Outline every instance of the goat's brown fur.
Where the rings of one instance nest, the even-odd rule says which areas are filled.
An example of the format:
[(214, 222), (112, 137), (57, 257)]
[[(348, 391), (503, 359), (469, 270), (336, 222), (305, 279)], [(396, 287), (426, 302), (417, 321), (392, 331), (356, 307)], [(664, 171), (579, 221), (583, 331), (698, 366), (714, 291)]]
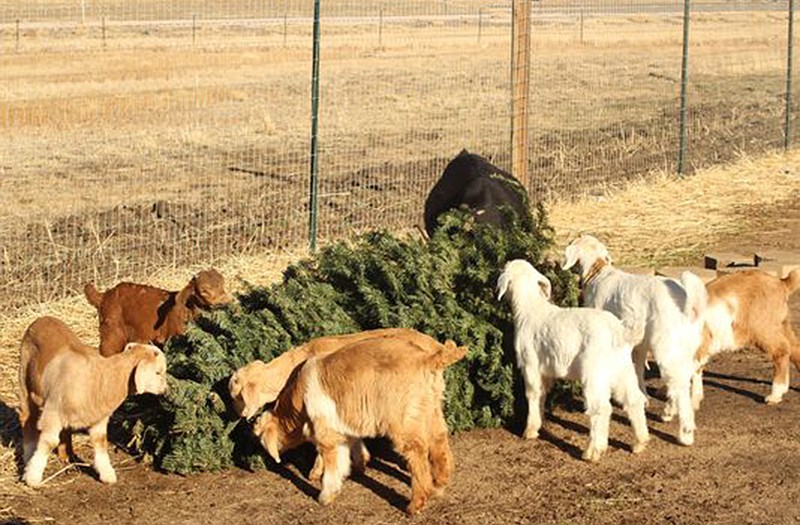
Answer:
[(442, 489), (448, 482), (454, 467), (442, 407), (444, 388), (443, 369), (466, 356), (466, 349), (448, 341), (434, 350), (423, 348), (413, 342), (394, 338), (379, 338), (355, 343), (328, 355), (311, 359), (303, 366), (297, 380), (304, 392), (304, 403), (311, 425), (312, 438), (324, 463), (323, 487), (319, 501), (324, 504), (332, 502), (341, 488), (341, 481), (347, 475), (348, 465), (339, 465), (342, 460), (341, 449), (356, 439), (365, 437), (388, 436), (407, 461), (412, 476), (412, 498), (406, 510), (412, 515), (421, 510), (429, 498)]
[[(765, 400), (770, 403), (779, 403), (783, 394), (782, 388), (788, 389), (790, 361), (800, 371), (800, 345), (791, 327), (790, 312), (788, 304), (790, 295), (800, 287), (800, 269), (796, 269), (783, 279), (778, 278), (756, 270), (743, 271), (721, 276), (707, 284), (710, 310), (716, 309), (724, 314), (719, 318), (732, 325), (720, 327), (721, 322), (707, 321), (703, 336), (703, 341), (696, 354), (700, 375), (704, 365), (716, 352), (749, 347), (759, 349), (768, 355), (774, 364), (773, 393)], [(720, 341), (715, 341), (715, 337), (724, 327), (733, 339), (720, 347)], [(700, 392), (697, 404), (702, 396)]]
[(151, 343), (162, 346), (169, 337), (184, 333), (187, 323), (199, 315), (201, 311), (231, 302), (232, 298), (225, 290), (223, 277), (215, 269), (198, 272), (181, 291), (169, 291), (147, 285), (123, 282), (100, 294), (93, 283), (87, 283), (84, 288), (87, 301), (98, 309), (100, 330), (100, 352), (104, 357), (120, 353), (128, 342)]
[(252, 362), (237, 370), (230, 378), (229, 387), (234, 410), (241, 416), (250, 418), (264, 405), (275, 401), (294, 370), (312, 356), (326, 355), (348, 345), (364, 339), (379, 337), (397, 337), (413, 341), (423, 346), (430, 345), (437, 342), (428, 336), (411, 329), (403, 328), (389, 328), (370, 330), (349, 334), (316, 338), (289, 350), (267, 363), (257, 360)]
[[(166, 389), (166, 364), (163, 354), (152, 345), (130, 344), (123, 353), (107, 358), (101, 356), (96, 349), (82, 343), (64, 323), (54, 317), (42, 317), (32, 323), (23, 337), (20, 349), (20, 373), (19, 377), (20, 421), (23, 431), (24, 458), (26, 463), (26, 482), (34, 486), (41, 483), (41, 472), (46, 464), (46, 457), (52, 447), (59, 443), (66, 430), (89, 428), (95, 450), (96, 467), (103, 481), (114, 482), (116, 478), (109, 463), (105, 449), (105, 433), (108, 418), (131, 391), (161, 393)], [(31, 469), (29, 461), (37, 465)]]

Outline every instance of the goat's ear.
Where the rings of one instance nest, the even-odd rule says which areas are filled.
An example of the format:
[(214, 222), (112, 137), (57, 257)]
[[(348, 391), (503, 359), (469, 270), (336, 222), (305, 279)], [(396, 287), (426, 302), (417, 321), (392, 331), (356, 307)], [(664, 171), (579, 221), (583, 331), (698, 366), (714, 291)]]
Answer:
[(137, 395), (150, 392), (150, 386), (156, 383), (158, 380), (155, 367), (146, 360), (141, 360), (136, 366), (134, 374), (134, 381)]
[(498, 294), (497, 300), (501, 300), (507, 291), (509, 283), (509, 278), (505, 271), (498, 278), (497, 288)]
[(574, 266), (578, 262), (579, 254), (579, 249), (574, 244), (570, 244), (565, 251), (565, 255), (566, 259), (564, 264), (562, 267), (563, 270), (568, 270)]
[(263, 446), (276, 463), (281, 463), (278, 441), (278, 432), (276, 423), (273, 415), (269, 412), (265, 412), (258, 421), (257, 426), (257, 432), (260, 432), (260, 439)]
[(551, 285), (548, 280), (544, 279), (545, 280), (539, 280), (538, 283), (542, 295), (545, 299), (550, 300), (551, 296)]

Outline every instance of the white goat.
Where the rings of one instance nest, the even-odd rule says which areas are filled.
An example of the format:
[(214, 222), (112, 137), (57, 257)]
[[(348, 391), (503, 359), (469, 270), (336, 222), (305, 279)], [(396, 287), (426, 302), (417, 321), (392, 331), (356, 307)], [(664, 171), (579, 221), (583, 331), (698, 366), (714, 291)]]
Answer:
[(634, 346), (633, 355), (641, 390), (645, 392), (644, 373), (648, 353), (652, 353), (667, 389), (667, 401), (661, 419), (669, 422), (677, 412), (680, 421), (679, 442), (690, 446), (694, 441), (695, 421), (690, 392), (692, 377), (695, 370), (694, 355), (702, 337), (703, 315), (707, 301), (706, 289), (701, 279), (690, 272), (683, 272), (680, 281), (662, 277), (629, 274), (613, 267), (606, 247), (597, 239), (589, 235), (582, 235), (566, 247), (566, 270), (578, 263), (580, 267), (584, 305), (609, 311), (621, 319), (624, 327), (626, 340)]
[(129, 393), (146, 393), (161, 394), (166, 391), (166, 363), (163, 353), (152, 345), (129, 343), (123, 352), (111, 357), (102, 357), (97, 349), (83, 344), (64, 323), (54, 317), (42, 317), (32, 323), (24, 334), (20, 350), (20, 419), (23, 430), (23, 451), (25, 463), (24, 481), (31, 487), (40, 487), (50, 451), (58, 444), (62, 429), (88, 429), (94, 452), (94, 467), (103, 483), (114, 483), (117, 479), (107, 452), (107, 424), (110, 416), (121, 404)]
[(514, 260), (507, 263), (498, 281), (498, 299), (509, 293), (515, 323), (515, 347), (518, 365), (523, 374), (529, 411), (524, 437), (530, 439), (538, 437), (546, 395), (554, 379), (579, 380), (583, 388), (587, 414), (590, 418), (590, 442), (583, 455), (584, 460), (597, 461), (607, 448), (610, 416), (612, 412), (610, 397), (623, 404), (635, 433), (634, 453), (642, 452), (649, 438), (645, 413), (646, 396), (639, 389), (635, 371), (630, 358), (631, 346), (624, 341), (622, 324), (614, 315), (600, 310), (587, 308), (561, 308), (550, 303), (551, 287), (550, 281), (525, 260)]

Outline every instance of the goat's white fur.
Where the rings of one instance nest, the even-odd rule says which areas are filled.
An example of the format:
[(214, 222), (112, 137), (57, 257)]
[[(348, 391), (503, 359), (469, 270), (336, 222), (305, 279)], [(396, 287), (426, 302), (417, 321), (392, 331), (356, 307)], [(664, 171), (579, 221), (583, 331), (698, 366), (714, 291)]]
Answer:
[(515, 346), (517, 363), (523, 374), (529, 410), (525, 438), (536, 438), (541, 427), (543, 406), (547, 391), (553, 379), (579, 380), (583, 388), (587, 414), (590, 419), (590, 442), (583, 455), (586, 460), (597, 461), (607, 448), (612, 397), (623, 405), (628, 415), (635, 434), (634, 454), (642, 451), (649, 437), (645, 413), (646, 396), (639, 389), (635, 371), (630, 358), (631, 346), (624, 341), (622, 322), (610, 313), (590, 308), (561, 308), (549, 302), (551, 286), (549, 281), (525, 260), (515, 260), (507, 263), (498, 281), (498, 300), (509, 295), (515, 323)]
[(699, 277), (687, 271), (677, 280), (661, 277), (630, 274), (611, 266), (611, 259), (605, 246), (593, 236), (583, 235), (574, 240), (566, 249), (565, 270), (579, 264), (584, 283), (583, 292), (585, 306), (607, 310), (620, 318), (625, 329), (625, 339), (634, 346), (633, 357), (641, 389), (644, 393), (644, 373), (648, 352), (658, 364), (662, 379), (667, 389), (667, 400), (662, 417), (665, 422), (671, 420), (677, 411), (680, 421), (679, 442), (690, 446), (694, 441), (694, 408), (691, 401), (691, 382), (695, 370), (694, 354), (701, 340), (703, 324), (703, 316), (707, 301), (705, 286)]

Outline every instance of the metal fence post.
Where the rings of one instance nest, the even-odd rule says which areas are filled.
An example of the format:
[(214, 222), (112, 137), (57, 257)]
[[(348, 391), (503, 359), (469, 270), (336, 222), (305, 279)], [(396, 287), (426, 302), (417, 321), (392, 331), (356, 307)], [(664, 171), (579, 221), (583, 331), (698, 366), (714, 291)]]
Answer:
[(786, 85), (785, 115), (784, 130), (784, 149), (787, 151), (791, 144), (792, 134), (791, 123), (792, 101), (792, 84), (793, 62), (793, 48), (794, 16), (794, 0), (789, 0), (788, 40), (787, 47), (787, 62)]
[(686, 124), (686, 112), (688, 73), (689, 51), (689, 34), (690, 12), (690, 0), (684, 0), (683, 27), (682, 59), (681, 72), (679, 124), (679, 149), (677, 169), (677, 173), (681, 176), (684, 172), (684, 167), (686, 152), (687, 133)]
[(320, 39), (320, 0), (315, 0), (314, 5), (312, 68), (312, 89), (311, 108), (312, 116), (311, 139), (310, 180), (309, 223), (310, 252), (316, 251), (317, 237), (317, 222), (318, 206), (317, 202), (318, 184), (317, 176), (318, 168), (318, 146), (317, 142), (318, 124), (319, 96)]
[(528, 119), (530, 68), (530, 27), (531, 0), (513, 0), (512, 42), (511, 73), (512, 92), (511, 139), (512, 174), (527, 188), (528, 184)]

